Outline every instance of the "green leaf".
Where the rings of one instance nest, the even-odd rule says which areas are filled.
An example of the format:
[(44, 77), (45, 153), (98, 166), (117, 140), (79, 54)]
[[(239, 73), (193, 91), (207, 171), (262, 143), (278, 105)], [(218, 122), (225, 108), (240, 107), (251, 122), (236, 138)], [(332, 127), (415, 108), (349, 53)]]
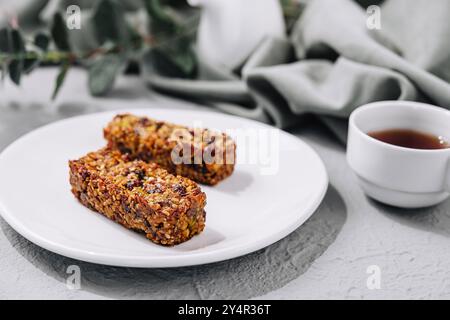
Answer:
[(66, 77), (68, 71), (71, 65), (70, 64), (67, 60), (61, 65), (60, 70), (57, 76), (55, 85), (54, 90), (52, 96), (52, 100), (54, 100), (57, 96), (63, 84)]
[(144, 0), (145, 7), (148, 13), (151, 18), (151, 30), (154, 35), (159, 34), (172, 35), (178, 32), (178, 25), (176, 21), (167, 11), (161, 4), (160, 0)]
[(142, 36), (134, 29), (132, 27), (128, 27), (128, 32), (130, 41), (130, 45), (133, 50), (139, 51), (143, 47), (144, 43)]
[(44, 33), (39, 33), (35, 35), (34, 40), (34, 44), (39, 48), (44, 51), (47, 51), (50, 41), (50, 39), (48, 35)]
[(3, 28), (1, 29), (0, 30), (0, 52), (5, 53), (9, 53), (12, 51), (11, 36), (11, 30), (8, 28)]
[(3, 83), (5, 79), (7, 74), (8, 66), (6, 63), (6, 62), (3, 61), (0, 65), (1, 73), (1, 82)]
[(193, 77), (195, 73), (197, 64), (196, 57), (194, 53), (191, 48), (191, 37), (185, 35), (177, 39), (178, 38), (171, 39), (157, 47), (156, 50), (160, 52), (161, 55), (165, 55), (167, 60), (174, 65), (174, 67), (178, 70), (182, 77)]
[(124, 9), (120, 2), (116, 0), (101, 0), (95, 10), (92, 18), (95, 28), (98, 41), (102, 44), (108, 41), (123, 45), (127, 44), (129, 39), (128, 30), (124, 14)]
[(195, 71), (196, 69), (196, 57), (193, 51), (189, 48), (183, 48), (182, 50), (178, 50), (174, 52), (169, 52), (168, 54), (170, 58), (174, 63), (174, 64), (178, 66), (187, 77), (191, 77)]
[(182, 56), (181, 52), (177, 57), (175, 54), (171, 56), (168, 52), (163, 51), (159, 48), (150, 49), (144, 56), (143, 63), (144, 71), (148, 74), (155, 73), (166, 77), (177, 78), (191, 78), (195, 71), (196, 63), (194, 54), (185, 53), (185, 56)]
[(11, 61), (8, 67), (8, 70), (10, 78), (16, 85), (20, 85), (21, 77), (23, 69), (23, 62), (20, 60), (14, 60), (12, 61)]
[(9, 74), (10, 78), (16, 85), (20, 85), (21, 76), (23, 72), (24, 59), (23, 55), (25, 54), (25, 47), (22, 36), (18, 30), (14, 29), (10, 31), (11, 43), (11, 51), (14, 55), (13, 58), (8, 67)]
[(180, 69), (176, 67), (170, 59), (164, 53), (157, 49), (149, 49), (144, 56), (142, 64), (144, 74), (150, 75), (154, 74), (161, 75), (167, 77), (173, 78), (182, 77), (182, 73)]
[(89, 70), (89, 79), (88, 83), (90, 92), (93, 96), (100, 96), (106, 94), (113, 86), (116, 78), (119, 73), (124, 65), (125, 61), (122, 57), (115, 55), (107, 55), (96, 60)]
[(38, 59), (33, 57), (34, 58), (27, 58), (23, 60), (23, 72), (24, 74), (28, 74), (32, 72), (35, 68), (39, 66), (40, 62)]
[(0, 30), (0, 52), (3, 56), (0, 62), (1, 66), (1, 81), (3, 82), (5, 78), (8, 74), (9, 65), (7, 54), (11, 52), (12, 50), (11, 37), (11, 33), (9, 28), (3, 28), (1, 29)]
[(62, 16), (59, 12), (56, 12), (53, 17), (53, 21), (51, 27), (51, 34), (54, 42), (57, 48), (62, 51), (70, 51), (70, 47), (67, 29), (67, 27)]
[(24, 42), (22, 36), (18, 30), (17, 29), (13, 29), (12, 31), (11, 29), (11, 35), (12, 51), (13, 53), (17, 53), (17, 54), (26, 52), (25, 51), (25, 47)]
[[(189, 34), (190, 30), (186, 23), (182, 24), (176, 14), (172, 9), (174, 5), (173, 1), (151, 0), (144, 0), (145, 6), (151, 19), (151, 31), (156, 41), (153, 53), (150, 53), (151, 61), (155, 64), (154, 69), (166, 74), (168, 73), (174, 76), (186, 78), (192, 77), (195, 73), (197, 63), (195, 55), (191, 49), (191, 45), (193, 41), (192, 34)], [(165, 5), (170, 3), (170, 7)], [(196, 18), (193, 22), (197, 22)]]

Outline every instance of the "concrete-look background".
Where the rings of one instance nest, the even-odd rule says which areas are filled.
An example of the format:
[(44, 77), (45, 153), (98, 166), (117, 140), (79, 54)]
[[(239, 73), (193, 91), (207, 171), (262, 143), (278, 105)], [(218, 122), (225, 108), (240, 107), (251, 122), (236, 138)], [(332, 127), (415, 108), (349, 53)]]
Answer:
[[(345, 148), (317, 122), (311, 119), (290, 132), (312, 145), (324, 161), (330, 176), (330, 188), (320, 208), (306, 223), (289, 236), (267, 248), (240, 258), (204, 266), (169, 269), (141, 269), (108, 267), (77, 261), (57, 255), (36, 246), (19, 235), (0, 218), (0, 299), (24, 298), (62, 299), (127, 298), (147, 299), (190, 298), (196, 299), (227, 298), (305, 299), (314, 298), (415, 298), (450, 298), (450, 201), (433, 208), (418, 210), (403, 210), (391, 208), (374, 202), (365, 197), (345, 161)], [(25, 79), (20, 89), (6, 82), (0, 93), (0, 149), (3, 149), (21, 135), (35, 128), (58, 119), (103, 110), (109, 110), (109, 100), (123, 101), (123, 107), (203, 108), (190, 103), (165, 97), (147, 90), (137, 78), (127, 77), (120, 78), (115, 89), (107, 98), (97, 99), (90, 97), (86, 91), (86, 72), (77, 69), (71, 70), (60, 95), (54, 103), (50, 102), (52, 84), (56, 75), (56, 69), (48, 68), (37, 71)], [(71, 264), (81, 267), (81, 289), (71, 291), (66, 285), (67, 269)], [(368, 289), (368, 267), (377, 265), (381, 273), (381, 289)]]

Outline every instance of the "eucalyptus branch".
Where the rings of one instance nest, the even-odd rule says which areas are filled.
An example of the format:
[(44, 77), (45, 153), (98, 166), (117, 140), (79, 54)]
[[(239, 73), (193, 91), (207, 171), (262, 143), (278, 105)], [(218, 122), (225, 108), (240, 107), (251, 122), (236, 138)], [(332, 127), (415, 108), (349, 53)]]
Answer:
[(23, 60), (36, 59), (44, 63), (59, 63), (65, 60), (77, 60), (74, 54), (70, 52), (54, 51), (42, 52), (28, 51), (30, 52), (18, 53), (10, 53), (12, 54), (4, 53), (0, 53), (0, 63), (9, 62), (15, 60), (19, 60), (17, 61)]
[[(114, 0), (99, 0), (93, 9), (87, 24), (95, 29), (90, 31), (90, 35), (94, 36), (99, 46), (86, 52), (76, 47), (76, 43), (72, 43), (68, 28), (63, 13), (58, 12), (54, 15), (48, 31), (24, 36), (17, 26), (0, 29), (0, 66), (3, 80), (7, 74), (16, 85), (20, 84), (22, 75), (30, 73), (41, 64), (54, 64), (60, 66), (53, 93), (53, 99), (57, 96), (71, 67), (76, 63), (88, 67), (89, 77), (88, 85), (92, 95), (104, 95), (112, 88), (116, 77), (122, 72), (130, 61), (135, 61), (137, 57), (143, 57), (138, 61), (139, 67), (151, 63), (154, 70), (158, 70), (159, 66), (163, 66), (178, 77), (194, 77), (196, 69), (197, 61), (192, 49), (192, 44), (198, 23), (198, 14), (194, 12), (188, 17), (181, 19), (176, 7), (181, 3), (158, 0), (143, 0), (142, 13), (146, 14), (149, 22), (148, 28), (145, 32), (132, 25), (125, 17), (126, 12), (122, 1)], [(297, 12), (298, 3), (293, 0), (280, 0), (286, 19), (293, 19)], [(145, 52), (149, 53), (144, 60), (143, 56)]]
[(165, 62), (170, 61), (179, 71), (191, 76), (195, 68), (195, 59), (191, 50), (191, 36), (196, 28), (197, 18), (187, 20), (182, 23), (174, 13), (173, 8), (166, 7), (158, 0), (143, 0), (145, 6), (141, 9), (147, 13), (150, 23), (148, 32), (139, 31), (125, 20), (125, 10), (122, 3), (116, 0), (100, 0), (93, 10), (90, 25), (94, 26), (93, 35), (95, 35), (100, 46), (85, 52), (76, 49), (75, 44), (70, 41), (69, 31), (62, 14), (57, 12), (54, 16), (48, 32), (24, 37), (18, 26), (0, 29), (0, 66), (3, 79), (7, 73), (15, 84), (20, 85), (22, 74), (28, 74), (41, 64), (51, 64), (60, 65), (60, 70), (57, 77), (52, 98), (56, 97), (72, 65), (77, 64), (88, 66), (89, 70), (89, 88), (92, 95), (102, 95), (112, 88), (116, 76), (125, 69), (130, 57), (135, 57), (145, 51), (156, 50), (160, 53), (154, 57), (165, 57)]
[(297, 0), (280, 0), (281, 5), (284, 17), (285, 17), (286, 24), (288, 32), (290, 32), (296, 20), (297, 20), (301, 13), (305, 5)]

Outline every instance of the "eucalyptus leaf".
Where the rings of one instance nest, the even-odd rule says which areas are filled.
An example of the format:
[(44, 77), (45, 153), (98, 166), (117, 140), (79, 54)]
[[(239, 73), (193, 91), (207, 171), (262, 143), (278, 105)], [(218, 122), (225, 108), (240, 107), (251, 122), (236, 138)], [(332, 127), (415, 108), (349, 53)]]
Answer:
[(115, 55), (110, 54), (102, 57), (95, 61), (89, 70), (89, 87), (90, 93), (94, 96), (101, 96), (105, 94), (110, 91), (114, 84), (116, 78), (119, 73), (124, 67), (125, 61), (121, 56)]
[(124, 15), (124, 9), (119, 1), (115, 0), (101, 0), (95, 10), (92, 18), (94, 23), (98, 40), (102, 44), (107, 41), (111, 41), (118, 44), (125, 45), (127, 44), (129, 39), (128, 30)]
[(21, 78), (23, 71), (25, 48), (24, 42), (22, 37), (19, 31), (13, 28), (10, 33), (11, 41), (11, 53), (13, 53), (12, 61), (10, 63), (8, 67), (9, 74), (10, 78), (15, 84), (20, 85)]
[[(147, 74), (153, 74), (153, 73), (167, 77), (176, 78), (187, 78), (191, 75), (186, 73), (186, 70), (183, 69), (181, 64), (176, 62), (171, 56), (157, 48), (153, 48), (147, 52), (144, 56), (143, 63), (143, 68)], [(188, 58), (185, 59), (188, 60)]]
[(172, 35), (178, 32), (178, 27), (177, 23), (173, 17), (169, 14), (165, 8), (164, 8), (159, 0), (144, 0), (145, 7), (148, 13), (151, 18), (151, 31), (155, 34), (161, 34)]
[(70, 64), (68, 60), (64, 61), (60, 68), (59, 72), (56, 79), (54, 90), (52, 96), (52, 100), (54, 100), (57, 96), (64, 82), (69, 69), (71, 65)]
[[(79, 29), (73, 28), (75, 29), (68, 30), (69, 43), (70, 43), (72, 49), (72, 53), (78, 56), (83, 56), (89, 53), (89, 52), (93, 52), (101, 46), (101, 43), (97, 40), (96, 29), (93, 18), (94, 9), (86, 9), (81, 11), (81, 28)], [(94, 2), (95, 1), (91, 1), (93, 6)], [(80, 62), (83, 64), (85, 62)]]
[(16, 85), (20, 85), (21, 77), (23, 70), (23, 62), (20, 60), (15, 60), (11, 61), (8, 67), (8, 70), (11, 81), (13, 81)]
[(182, 70), (186, 77), (191, 77), (195, 74), (197, 64), (196, 57), (190, 46), (187, 44), (182, 44), (174, 51), (168, 51), (168, 55), (171, 60)]
[(3, 53), (9, 53), (12, 51), (11, 38), (11, 30), (8, 28), (3, 28), (1, 29), (0, 30), (0, 52)]
[(134, 29), (130, 27), (129, 27), (128, 31), (130, 42), (131, 47), (135, 50), (139, 50), (143, 48), (144, 44), (144, 42), (140, 34)]
[(8, 66), (7, 65), (5, 62), (1, 62), (0, 65), (0, 71), (1, 73), (0, 78), (2, 83), (4, 83), (7, 73)]
[(189, 30), (187, 26), (180, 23), (177, 18), (176, 12), (171, 10), (173, 6), (172, 1), (170, 7), (165, 5), (169, 1), (151, 0), (144, 0), (145, 5), (151, 20), (151, 32), (156, 41), (153, 53), (150, 53), (151, 60), (156, 64), (154, 68), (163, 69), (171, 74), (176, 74), (180, 77), (189, 78), (193, 77), (195, 73), (197, 65), (195, 55), (191, 48), (193, 40), (192, 34), (189, 34)]
[(53, 20), (51, 28), (51, 34), (54, 42), (57, 48), (62, 51), (70, 51), (70, 45), (68, 40), (68, 36), (67, 27), (64, 20), (62, 16), (59, 12), (56, 12), (53, 17)]
[(34, 44), (43, 51), (47, 51), (49, 46), (50, 40), (49, 36), (47, 34), (43, 33), (39, 33), (35, 35), (34, 40)]
[(1, 29), (0, 30), (0, 54), (2, 54), (2, 59), (0, 60), (1, 76), (1, 81), (3, 82), (6, 77), (7, 76), (9, 67), (8, 66), (8, 59), (7, 55), (11, 50), (11, 42), (10, 29), (8, 28), (3, 28)]
[(23, 73), (28, 74), (30, 74), (34, 69), (38, 67), (40, 63), (39, 59), (38, 59), (34, 57), (30, 58), (25, 58), (23, 61)]
[(178, 69), (182, 76), (190, 78), (194, 76), (196, 69), (197, 62), (195, 54), (191, 48), (191, 40), (189, 36), (183, 36), (179, 38), (170, 39), (156, 48), (161, 55), (165, 55), (168, 60)]
[(25, 45), (21, 34), (18, 29), (14, 29), (12, 30), (11, 31), (11, 38), (12, 48), (12, 52), (17, 53), (21, 53), (25, 52)]
[[(89, 90), (92, 95), (104, 95), (111, 89), (118, 74), (124, 70), (127, 63), (134, 62), (140, 70), (148, 64), (154, 69), (176, 77), (186, 78), (195, 76), (197, 61), (191, 48), (193, 38), (188, 34), (196, 29), (189, 21), (193, 19), (186, 19), (185, 11), (193, 12), (184, 0), (133, 0), (133, 11), (126, 11), (131, 3), (118, 0), (103, 0), (89, 1), (85, 0), (86, 6), (83, 6), (82, 19), (83, 30), (69, 30), (66, 24), (64, 12), (65, 5), (58, 6), (56, 1), (47, 15), (48, 30), (39, 31), (25, 44), (19, 31), (10, 27), (0, 29), (0, 69), (2, 77), (9, 76), (14, 83), (19, 84), (23, 75), (29, 73), (41, 64), (51, 63), (61, 65), (55, 84), (52, 99), (57, 96), (66, 78), (67, 72), (73, 63), (89, 68)], [(146, 60), (142, 63), (142, 52), (147, 49), (151, 50)], [(26, 52), (28, 47), (34, 51)]]

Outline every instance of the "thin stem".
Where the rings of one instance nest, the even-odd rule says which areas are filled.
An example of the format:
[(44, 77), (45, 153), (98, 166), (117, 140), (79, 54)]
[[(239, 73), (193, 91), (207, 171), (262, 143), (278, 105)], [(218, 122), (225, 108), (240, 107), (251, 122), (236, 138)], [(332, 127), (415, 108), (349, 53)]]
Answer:
[[(42, 52), (31, 51), (19, 53), (0, 53), (0, 64), (6, 61), (32, 59), (37, 59), (45, 63), (60, 63), (67, 60), (73, 62), (86, 60), (94, 58), (99, 55), (102, 55), (110, 53), (119, 53), (124, 51), (122, 47), (117, 45), (111, 48), (100, 47), (92, 50), (86, 53), (80, 54), (78, 55), (72, 52), (67, 52), (54, 50)], [(183, 28), (179, 28), (177, 32), (169, 39), (163, 41), (155, 42), (159, 35), (139, 34), (143, 43), (146, 48), (156, 48), (165, 46), (166, 44), (179, 39), (186, 35), (190, 34), (193, 30), (191, 27), (195, 26), (197, 19), (192, 17), (187, 23), (183, 24)], [(187, 25), (190, 28), (186, 28)]]
[(74, 58), (74, 54), (69, 52), (53, 51), (44, 52), (44, 53), (33, 52), (29, 52), (17, 53), (12, 54), (0, 53), (0, 63), (5, 62), (3, 61), (18, 60), (33, 59), (37, 59), (44, 62), (59, 62), (63, 60), (69, 60)]

